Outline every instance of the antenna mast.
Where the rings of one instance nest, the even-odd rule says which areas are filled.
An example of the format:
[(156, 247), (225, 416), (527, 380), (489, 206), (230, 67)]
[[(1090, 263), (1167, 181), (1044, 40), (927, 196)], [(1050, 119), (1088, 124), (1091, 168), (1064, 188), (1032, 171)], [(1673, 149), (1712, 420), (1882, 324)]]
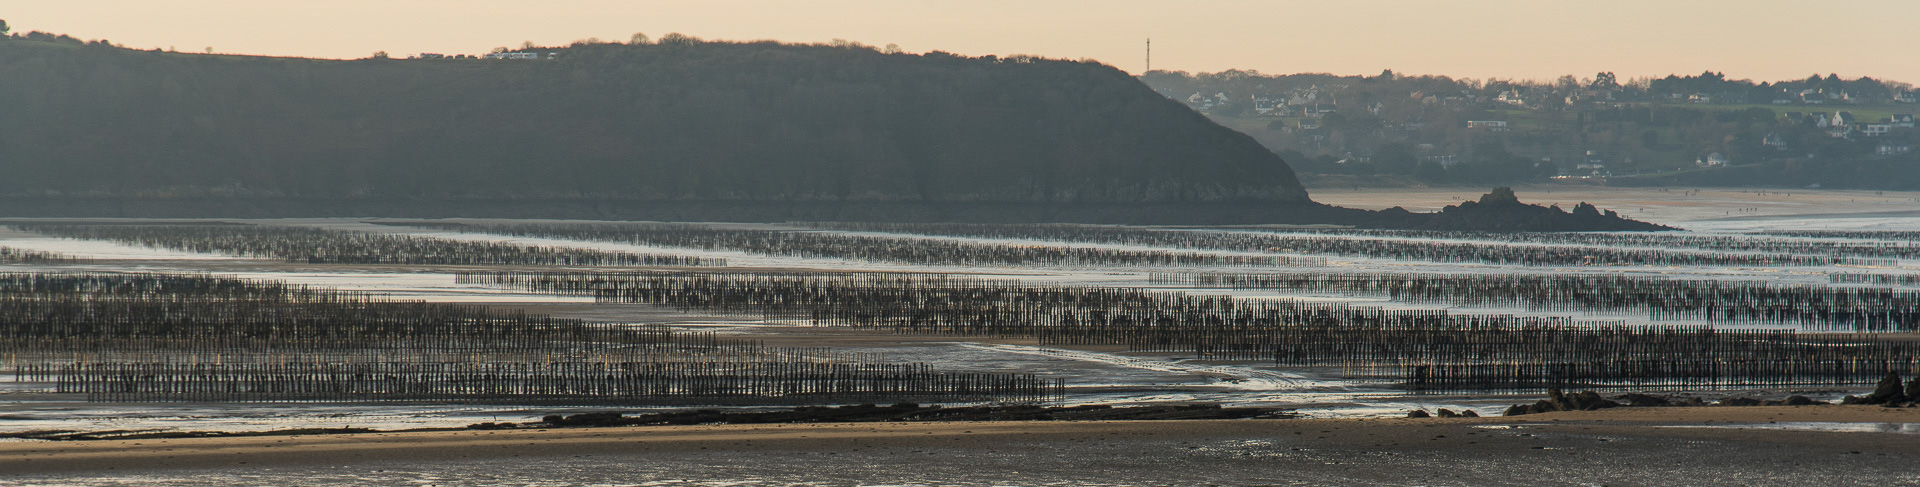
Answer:
[(1151, 39), (1150, 37), (1146, 39), (1146, 56), (1145, 60), (1146, 64), (1145, 71), (1143, 71), (1143, 75), (1151, 71)]

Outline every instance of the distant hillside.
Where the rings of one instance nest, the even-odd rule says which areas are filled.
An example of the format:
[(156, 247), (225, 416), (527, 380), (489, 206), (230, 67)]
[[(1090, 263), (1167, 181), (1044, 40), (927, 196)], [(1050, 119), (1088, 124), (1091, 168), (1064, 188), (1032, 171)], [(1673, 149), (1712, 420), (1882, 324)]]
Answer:
[[(1309, 203), (1288, 164), (1244, 134), (1225, 129), (1110, 66), (1057, 60), (882, 53), (868, 48), (686, 41), (649, 45), (596, 44), (559, 49), (555, 60), (375, 59), (344, 61), (182, 54), (17, 38), (0, 41), (0, 196), (9, 200), (97, 198), (172, 201), (223, 199), (289, 201), (424, 201), (428, 208), (457, 208), (465, 200), (664, 202), (922, 204), (1218, 204), (1266, 206)], [(380, 213), (378, 206), (348, 205), (339, 212)]]

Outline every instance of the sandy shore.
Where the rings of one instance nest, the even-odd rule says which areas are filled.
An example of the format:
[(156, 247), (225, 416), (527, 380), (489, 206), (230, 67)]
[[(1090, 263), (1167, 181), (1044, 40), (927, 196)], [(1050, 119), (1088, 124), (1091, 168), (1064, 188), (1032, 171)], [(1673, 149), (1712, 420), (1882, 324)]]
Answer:
[[(931, 480), (962, 483), (1049, 479), (1117, 484), (1165, 482), (1480, 485), (1513, 484), (1641, 484), (1666, 479), (1688, 484), (1853, 483), (1912, 483), (1920, 480), (1911, 465), (1920, 458), (1920, 434), (1773, 429), (1785, 424), (1920, 423), (1920, 410), (1851, 406), (1810, 407), (1648, 408), (1474, 419), (1328, 419), (1137, 422), (882, 423), (682, 426), (72, 442), (0, 442), (0, 477), (24, 483), (205, 476), (242, 473), (270, 481), (275, 472), (317, 481), (346, 469), (358, 472), (456, 472), (439, 476), (445, 484), (487, 483), (458, 471), (500, 481), (535, 474), (557, 465), (597, 466), (569, 477), (597, 471), (628, 478), (649, 474), (680, 478), (754, 478), (831, 484)], [(729, 467), (706, 471), (718, 461)]]

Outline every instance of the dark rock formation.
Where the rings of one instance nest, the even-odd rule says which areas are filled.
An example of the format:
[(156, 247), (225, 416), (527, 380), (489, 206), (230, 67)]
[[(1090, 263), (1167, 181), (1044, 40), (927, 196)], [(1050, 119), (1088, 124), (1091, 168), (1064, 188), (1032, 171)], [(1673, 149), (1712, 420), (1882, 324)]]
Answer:
[(1627, 401), (1629, 406), (1636, 407), (1667, 406), (1672, 404), (1668, 399), (1661, 397), (1638, 393), (1630, 393), (1619, 396), (1619, 399)]
[(1875, 391), (1865, 398), (1871, 404), (1880, 404), (1905, 399), (1906, 395), (1900, 375), (1895, 372), (1888, 372), (1877, 385)]
[[(1577, 205), (1571, 213), (1555, 207), (1545, 207), (1522, 203), (1511, 188), (1499, 187), (1484, 195), (1477, 202), (1471, 201), (1445, 208), (1408, 227), (1427, 230), (1505, 232), (1607, 231), (1652, 231), (1673, 230), (1676, 228), (1624, 218), (1610, 210), (1604, 211), (1584, 202)], [(1389, 213), (1391, 209), (1380, 212), (1383, 216)]]
[(1793, 406), (1816, 405), (1829, 404), (1821, 401), (1815, 401), (1802, 395), (1793, 395), (1780, 402), (1780, 405)]
[(890, 406), (867, 404), (832, 407), (801, 407), (788, 410), (759, 411), (706, 409), (643, 414), (630, 417), (618, 412), (586, 413), (566, 416), (550, 415), (543, 418), (544, 425), (558, 427), (587, 427), (645, 425), (743, 424), (822, 422), (941, 421), (1079, 421), (1289, 418), (1296, 416), (1289, 411), (1265, 408), (1227, 408), (1214, 404), (1124, 407), (1102, 405), (1051, 407), (1025, 405), (1001, 406), (945, 407), (903, 403)]
[(1428, 418), (1432, 416), (1424, 410), (1415, 409), (1411, 411), (1407, 414), (1407, 418), (1412, 418), (1417, 419)]
[[(1530, 404), (1518, 404), (1508, 407), (1503, 414), (1509, 416), (1560, 411), (1582, 411), (1621, 407), (1655, 407), (1676, 406), (1699, 407), (1709, 405), (1697, 397), (1681, 401), (1640, 393), (1628, 393), (1617, 396), (1618, 401), (1602, 398), (1597, 392), (1587, 391), (1567, 395), (1555, 388), (1549, 391), (1549, 398)], [(1720, 406), (1797, 406), (1830, 404), (1800, 395), (1794, 395), (1780, 400), (1764, 400), (1748, 397), (1728, 397), (1713, 404)], [(1861, 401), (1865, 399), (1850, 397), (1849, 401)], [(1857, 404), (1862, 402), (1849, 402), (1849, 404)]]
[[(1901, 377), (1897, 372), (1890, 371), (1880, 381), (1873, 392), (1865, 396), (1848, 396), (1843, 399), (1843, 404), (1880, 405), (1897, 405), (1916, 401), (1909, 399), (1909, 390), (1903, 387)], [(1916, 377), (1916, 381), (1920, 381), (1920, 377)]]

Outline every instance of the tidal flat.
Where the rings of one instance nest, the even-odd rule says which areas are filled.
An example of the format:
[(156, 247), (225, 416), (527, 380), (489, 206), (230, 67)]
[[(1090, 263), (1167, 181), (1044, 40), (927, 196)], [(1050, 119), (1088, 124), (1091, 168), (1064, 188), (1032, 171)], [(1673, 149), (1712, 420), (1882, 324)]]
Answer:
[[(73, 237), (73, 221), (8, 220), (0, 246), (68, 258), (0, 262), (0, 272), (17, 275), (175, 275), (282, 284), (385, 301), (470, 305), (614, 329), (658, 327), (800, 353), (802, 362), (852, 356), (872, 364), (913, 364), (939, 373), (1029, 375), (1059, 384), (1039, 404), (1163, 405), (1201, 403), (1291, 410), (1306, 419), (1165, 422), (695, 426), (367, 434), (211, 439), (0, 442), (12, 481), (44, 485), (335, 484), (935, 485), (1382, 484), (1388, 485), (1639, 484), (1686, 477), (1707, 484), (1910, 482), (1912, 409), (1859, 406), (1632, 408), (1495, 418), (1506, 406), (1539, 400), (1547, 387), (1702, 398), (1805, 396), (1824, 403), (1866, 393), (1888, 369), (1913, 377), (1911, 299), (1920, 292), (1920, 221), (1898, 212), (1917, 195), (1821, 191), (1767, 192), (1583, 189), (1541, 194), (1611, 203), (1630, 216), (1688, 229), (1671, 233), (1525, 236), (1248, 227), (973, 226), (880, 228), (824, 224), (674, 224), (517, 220), (406, 221), (370, 219), (214, 220), (226, 227), (290, 228), (398, 238), (421, 256), (474, 245), (533, 256), (637, 255), (681, 257), (701, 265), (553, 264), (548, 260), (429, 264), (393, 250), (341, 260), (352, 245), (321, 248), (225, 235), (192, 244), (106, 232)], [(114, 362), (112, 353), (53, 359), (20, 352), (0, 377), (0, 431), (257, 431), (299, 428), (457, 428), (481, 422), (536, 423), (547, 414), (830, 405), (794, 400), (683, 402), (630, 394), (567, 393), (568, 400), (492, 400), (486, 394), (422, 399), (384, 388), (330, 400), (270, 397), (217, 401), (167, 396), (160, 384), (114, 383), (160, 391), (126, 402), (21, 375), (19, 365)], [(1446, 355), (1444, 347), (1377, 348), (1365, 355), (1331, 355), (1309, 348), (1285, 359), (1264, 348), (1290, 322), (1249, 322), (1229, 337), (1193, 310), (1327, 311), (1352, 322), (1426, 316), (1511, 327), (1504, 337), (1543, 323), (1553, 333), (1641, 329), (1750, 333), (1771, 355), (1834, 345), (1888, 347), (1884, 361), (1829, 368), (1715, 370), (1595, 368), (1607, 377), (1573, 369), (1525, 370), (1531, 348), (1500, 349), (1504, 355)], [(635, 276), (677, 276), (701, 283), (759, 283), (741, 293), (780, 291), (766, 282), (805, 282), (867, 290), (913, 281), (904, 291), (941, 293), (976, 318), (947, 318), (948, 307), (874, 318), (812, 301), (695, 302), (685, 295), (626, 300), (607, 287), (561, 293), (483, 276), (613, 280)], [(1162, 340), (1114, 339), (1079, 324), (1096, 315), (1112, 321), (1123, 304), (1026, 305), (1017, 300), (964, 301), (956, 296), (1017, 291), (1029, 296), (1131, 296), (1124, 306), (1161, 306)], [(1703, 297), (1728, 288), (1748, 298), (1768, 289), (1779, 296), (1705, 310), (1686, 300), (1648, 298), (1649, 289)], [(1403, 419), (1409, 410), (1477, 412), (1479, 419)], [(192, 227), (195, 222), (98, 221), (122, 227)], [(1366, 207), (1335, 192), (1315, 192), (1330, 203)], [(1531, 293), (1538, 282), (1570, 286), (1567, 293)], [(1803, 296), (1843, 296), (1851, 301), (1823, 300), (1814, 314)], [(1435, 288), (1448, 282), (1478, 282), (1472, 292)], [(192, 362), (214, 355), (180, 355), (165, 360)]]

